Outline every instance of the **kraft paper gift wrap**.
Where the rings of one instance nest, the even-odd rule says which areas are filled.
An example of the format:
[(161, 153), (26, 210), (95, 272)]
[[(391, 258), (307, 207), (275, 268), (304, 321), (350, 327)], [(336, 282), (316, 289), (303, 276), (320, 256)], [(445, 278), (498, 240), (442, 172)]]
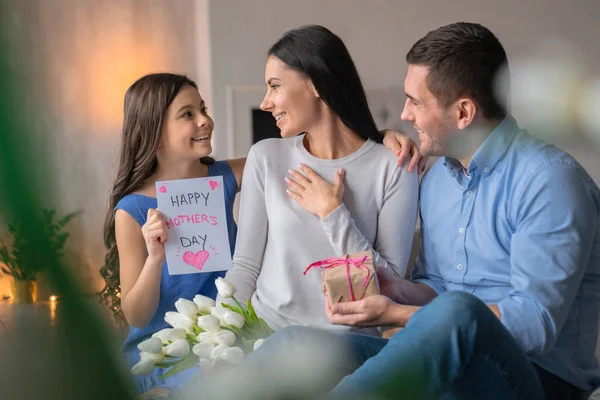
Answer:
[(368, 296), (379, 294), (379, 287), (376, 272), (373, 263), (373, 256), (372, 251), (367, 251), (339, 257), (331, 258), (313, 263), (305, 270), (304, 275), (312, 268), (318, 268), (323, 269), (322, 274), (323, 281), (331, 306), (341, 302), (346, 302), (360, 300)]

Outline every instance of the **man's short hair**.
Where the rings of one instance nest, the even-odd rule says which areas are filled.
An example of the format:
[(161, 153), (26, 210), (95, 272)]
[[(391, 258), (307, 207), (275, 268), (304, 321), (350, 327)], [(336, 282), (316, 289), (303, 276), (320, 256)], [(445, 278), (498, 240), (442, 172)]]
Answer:
[(474, 100), (486, 119), (503, 119), (506, 115), (507, 99), (501, 99), (495, 91), (497, 75), (504, 67), (508, 68), (507, 56), (503, 47), (494, 34), (488, 29), (480, 24), (460, 22), (441, 27), (431, 32), (415, 43), (407, 54), (406, 59), (408, 64), (428, 66), (427, 87), (436, 98), (441, 107), (446, 108), (461, 96), (467, 96)]

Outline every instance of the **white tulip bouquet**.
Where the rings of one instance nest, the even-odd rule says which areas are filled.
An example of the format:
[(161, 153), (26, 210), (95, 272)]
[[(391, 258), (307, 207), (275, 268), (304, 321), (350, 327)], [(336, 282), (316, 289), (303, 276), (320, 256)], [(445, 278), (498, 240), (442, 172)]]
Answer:
[(221, 360), (234, 364), (241, 363), (247, 353), (257, 349), (273, 331), (255, 312), (249, 299), (245, 309), (234, 296), (237, 290), (235, 286), (222, 278), (218, 278), (215, 282), (220, 296), (230, 298), (235, 302), (235, 306), (224, 303), (219, 308), (213, 299), (197, 294), (192, 301), (185, 299), (178, 299), (175, 304), (176, 310), (165, 313), (165, 321), (173, 328), (167, 328), (155, 333), (151, 337), (138, 345), (140, 352), (140, 361), (132, 367), (131, 372), (135, 375), (148, 375), (156, 368), (169, 368), (160, 378), (164, 379), (197, 365), (207, 365)]

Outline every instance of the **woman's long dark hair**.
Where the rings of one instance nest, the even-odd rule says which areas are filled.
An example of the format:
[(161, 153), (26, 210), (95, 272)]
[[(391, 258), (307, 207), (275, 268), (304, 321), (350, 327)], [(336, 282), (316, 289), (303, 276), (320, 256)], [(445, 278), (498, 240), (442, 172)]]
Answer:
[(345, 45), (341, 39), (326, 28), (318, 25), (309, 25), (286, 32), (268, 51), (268, 56), (275, 56), (293, 69), (303, 74), (310, 79), (322, 99), (347, 127), (365, 139), (369, 138), (381, 144), (383, 138), (379, 133), (369, 108), (365, 92), (355, 65)]
[[(119, 257), (116, 243), (114, 209), (118, 202), (126, 195), (139, 189), (155, 171), (157, 167), (157, 159), (156, 155), (161, 136), (163, 120), (168, 108), (184, 85), (189, 85), (197, 89), (197, 84), (185, 76), (168, 73), (158, 73), (144, 76), (131, 85), (125, 94), (124, 109), (124, 116), (119, 166), (117, 175), (110, 197), (104, 224), (104, 241), (107, 251), (105, 258), (105, 263), (99, 271), (105, 281), (105, 286), (99, 294), (101, 301), (109, 306), (120, 326), (126, 326), (126, 321), (120, 307)], [(200, 160), (207, 165), (215, 161), (209, 157), (205, 157)]]

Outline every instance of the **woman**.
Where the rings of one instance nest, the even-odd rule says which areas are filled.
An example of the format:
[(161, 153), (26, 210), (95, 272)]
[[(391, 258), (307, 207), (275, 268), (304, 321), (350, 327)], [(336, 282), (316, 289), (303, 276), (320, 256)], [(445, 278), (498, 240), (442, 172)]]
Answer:
[[(382, 138), (375, 126), (357, 70), (342, 40), (323, 26), (307, 26), (288, 32), (270, 48), (265, 78), (268, 88), (260, 108), (273, 114), (283, 138), (262, 141), (253, 146), (248, 156), (244, 172), (237, 243), (232, 268), (225, 277), (237, 286), (239, 300), (250, 298), (256, 311), (275, 330), (291, 325), (308, 325), (339, 330), (356, 329), (330, 325), (325, 312), (325, 298), (322, 292), (321, 273), (303, 274), (304, 269), (314, 261), (369, 250), (374, 250), (374, 262), (378, 269), (404, 275), (408, 261), (416, 220), (418, 193), (418, 175), (396, 166), (396, 156), (381, 144)], [(362, 333), (378, 334), (375, 328)]]

